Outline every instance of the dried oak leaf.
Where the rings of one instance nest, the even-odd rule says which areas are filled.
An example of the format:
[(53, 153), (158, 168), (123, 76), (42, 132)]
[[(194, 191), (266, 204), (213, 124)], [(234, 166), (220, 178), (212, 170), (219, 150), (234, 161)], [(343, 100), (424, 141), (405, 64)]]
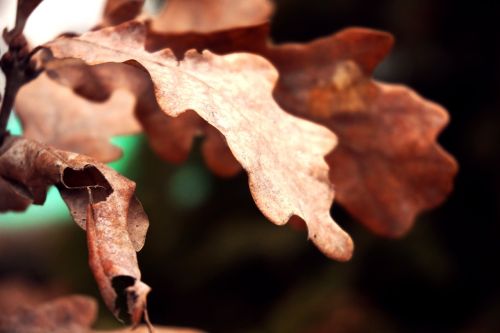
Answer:
[(162, 110), (169, 116), (176, 117), (190, 109), (221, 132), (233, 154), (248, 173), (251, 192), (258, 207), (274, 224), (283, 225), (293, 216), (298, 216), (307, 223), (310, 238), (327, 256), (341, 260), (350, 258), (353, 246), (350, 237), (333, 221), (329, 213), (333, 198), (333, 189), (328, 179), (328, 168), (323, 158), (335, 145), (335, 136), (323, 127), (294, 117), (280, 109), (272, 97), (272, 90), (278, 78), (276, 71), (266, 60), (258, 56), (243, 53), (217, 56), (207, 52), (200, 54), (193, 50), (187, 53), (180, 63), (169, 49), (153, 53), (144, 50), (145, 34), (145, 25), (133, 21), (117, 27), (104, 29), (74, 38), (61, 38), (46, 45), (57, 58), (72, 57), (79, 58), (92, 65), (110, 62), (125, 62), (144, 69), (149, 74), (154, 85), (155, 96)]
[(44, 143), (56, 148), (90, 156), (102, 162), (108, 162), (118, 159), (122, 154), (120, 149), (109, 142), (112, 136), (134, 134), (141, 131), (140, 125), (134, 116), (132, 106), (135, 98), (128, 92), (123, 90), (118, 90), (108, 99), (103, 102), (90, 101), (77, 95), (73, 90), (48, 78), (45, 74), (41, 74), (38, 78), (19, 89), (15, 104), (15, 110), (21, 120), (25, 137)]
[(96, 302), (91, 298), (83, 296), (70, 296), (61, 298), (36, 306), (21, 306), (12, 312), (6, 313), (0, 313), (0, 333), (40, 333), (44, 332), (65, 333), (81, 333), (88, 332), (88, 328), (92, 325), (96, 318), (97, 308)]
[[(243, 27), (268, 22), (274, 10), (274, 5), (268, 0), (244, 0), (240, 1), (224, 0), (173, 0), (168, 2), (159, 15), (147, 23), (149, 31), (145, 46), (147, 50), (169, 48), (176, 54), (177, 58), (182, 59), (186, 51), (195, 47), (200, 51), (210, 48), (208, 44), (216, 44), (224, 49), (225, 53), (232, 53), (242, 45), (253, 45), (261, 41), (261, 38), (267, 38), (267, 28), (260, 30), (266, 34), (262, 36)], [(205, 139), (203, 149), (204, 159), (209, 168), (219, 176), (228, 177), (233, 176), (241, 171), (241, 167), (228, 150), (218, 131), (193, 120), (191, 116), (176, 119), (175, 136), (182, 137), (184, 142), (189, 142), (189, 148), (194, 132), (199, 136), (202, 132)], [(178, 159), (172, 159), (169, 154), (160, 154), (163, 158), (173, 162), (186, 160), (188, 150), (183, 150)], [(156, 44), (154, 33), (159, 37)], [(222, 33), (216, 33), (222, 29)]]
[[(74, 221), (87, 231), (91, 267), (107, 306), (117, 317), (125, 320), (132, 319), (132, 323), (138, 324), (146, 305), (146, 296), (150, 288), (140, 281), (140, 273), (137, 262), (136, 252), (142, 248), (148, 225), (148, 219), (134, 193), (135, 183), (118, 174), (112, 169), (85, 156), (51, 148), (31, 140), (8, 136), (0, 148), (0, 193), (11, 192), (12, 197), (41, 205), (45, 200), (48, 186), (55, 185), (69, 208)], [(2, 203), (2, 210), (10, 208)]]
[(219, 54), (227, 54), (237, 52), (250, 52), (260, 54), (266, 56), (270, 53), (272, 48), (268, 42), (270, 29), (269, 23), (262, 23), (238, 28), (234, 28), (209, 32), (166, 32), (158, 31), (148, 22), (146, 22), (147, 32), (147, 36), (145, 44), (146, 49), (151, 52), (157, 51), (166, 48), (170, 48), (180, 61), (186, 52), (191, 49), (195, 49), (200, 52), (204, 50), (209, 50)]
[[(147, 45), (151, 51), (168, 45), (178, 55), (190, 48), (200, 50), (207, 49), (218, 54), (243, 51), (259, 54), (270, 60), (278, 69), (281, 77), (273, 95), (284, 109), (294, 114), (326, 126), (339, 136), (339, 147), (326, 158), (330, 166), (330, 177), (337, 191), (337, 201), (369, 228), (380, 234), (388, 236), (398, 236), (405, 233), (411, 226), (417, 214), (423, 210), (432, 208), (442, 202), (451, 190), (453, 179), (457, 171), (457, 163), (436, 142), (437, 137), (448, 122), (448, 115), (443, 108), (418, 96), (413, 90), (403, 86), (379, 83), (370, 78), (374, 69), (389, 51), (393, 43), (392, 35), (383, 32), (360, 28), (350, 28), (307, 44), (286, 44), (274, 46), (267, 43), (269, 26), (259, 25), (210, 33), (166, 34), (149, 31)], [(247, 36), (249, 43), (245, 43), (239, 36)]]
[(440, 204), (451, 191), (454, 177), (457, 171), (457, 163), (436, 141), (439, 134), (449, 121), (449, 116), (444, 108), (421, 97), (409, 88), (399, 85), (380, 83), (371, 79), (372, 71), (392, 47), (393, 39), (390, 34), (363, 28), (349, 28), (330, 37), (319, 39), (306, 45), (292, 44), (277, 46), (267, 54), (280, 73), (280, 80), (274, 94), (280, 105), (294, 114), (325, 125), (338, 135), (339, 144), (336, 150), (326, 158), (330, 166), (330, 178), (335, 186), (338, 202), (363, 223), (378, 234), (389, 236), (400, 236), (409, 230), (417, 214)]
[[(133, 96), (123, 91), (118, 91), (107, 100), (103, 98), (97, 102), (92, 102), (75, 94), (72, 90), (49, 79), (44, 74), (32, 82), (23, 86), (18, 92), (15, 103), (16, 113), (20, 116), (23, 128), (23, 136), (44, 143), (56, 148), (70, 151), (90, 156), (102, 162), (109, 162), (119, 159), (122, 155), (122, 150), (108, 142), (111, 137), (118, 135), (127, 135), (139, 133), (141, 128), (134, 116), (132, 107), (134, 100)], [(105, 26), (117, 24), (132, 19), (140, 13), (144, 2), (143, 0), (108, 0), (105, 7), (101, 25)]]
[(267, 21), (275, 8), (269, 0), (169, 0), (158, 16), (153, 19), (152, 24), (155, 30), (165, 32), (209, 32), (219, 30), (246, 26)]
[[(195, 49), (201, 53), (205, 49), (212, 50), (218, 54), (226, 54), (236, 52), (250, 52), (265, 55), (268, 48), (269, 23), (264, 23), (242, 28), (238, 28), (207, 33), (192, 32), (180, 33), (162, 33), (152, 30), (150, 25), (146, 24), (148, 30), (145, 46), (148, 51), (156, 51), (166, 48), (171, 49), (178, 59), (182, 60), (187, 50)], [(188, 149), (179, 149), (179, 144), (173, 141), (171, 145), (163, 145), (165, 153), (171, 150), (182, 150), (181, 161), (187, 158), (193, 135), (203, 133), (205, 139), (203, 147), (204, 159), (208, 167), (219, 176), (229, 177), (235, 175), (241, 171), (241, 166), (233, 157), (224, 140), (218, 140), (219, 132), (211, 127), (207, 128), (203, 123), (194, 121), (191, 116), (177, 119), (175, 127), (171, 127), (169, 132), (175, 137), (182, 137), (184, 142), (190, 143), (182, 146)], [(178, 161), (169, 154), (164, 153), (159, 155), (172, 163)]]
[[(121, 134), (132, 134), (136, 129), (125, 125), (135, 123), (134, 113), (142, 128), (146, 134), (151, 146), (158, 156), (169, 162), (176, 163), (184, 162), (188, 158), (194, 138), (198, 136), (205, 136), (201, 149), (207, 164), (216, 174), (223, 176), (231, 176), (241, 171), (241, 167), (228, 148), (224, 138), (220, 132), (191, 111), (186, 112), (175, 118), (167, 116), (160, 108), (154, 95), (154, 88), (150, 78), (145, 72), (132, 66), (114, 63), (107, 63), (90, 67), (83, 62), (75, 59), (63, 59), (49, 62), (46, 69), (48, 74), (53, 78), (70, 86), (81, 95), (90, 100), (100, 101), (112, 97), (111, 93), (116, 94), (116, 90), (131, 92), (134, 98), (129, 105), (123, 105), (122, 114), (118, 108), (109, 116), (111, 122), (114, 115), (123, 121), (116, 122), (110, 127), (124, 132)], [(80, 150), (86, 149), (88, 154), (96, 156), (98, 152), (98, 147), (84, 145), (85, 141), (91, 139), (92, 131), (77, 130), (79, 139), (73, 148)], [(74, 119), (75, 130), (82, 123), (94, 124), (96, 128), (100, 127), (97, 117), (86, 118), (94, 113), (89, 109), (89, 113), (81, 114), (83, 119)], [(50, 144), (59, 146), (65, 142), (65, 136), (58, 135)], [(36, 133), (41, 132), (42, 127), (39, 123), (30, 122), (27, 126), (34, 128)], [(58, 134), (59, 123), (54, 123), (54, 131)], [(50, 106), (43, 109), (49, 111), (54, 108)], [(20, 110), (21, 115), (27, 112)], [(122, 99), (123, 104), (129, 103)], [(107, 142), (99, 141), (102, 145)], [(30, 102), (23, 102), (24, 106)]]

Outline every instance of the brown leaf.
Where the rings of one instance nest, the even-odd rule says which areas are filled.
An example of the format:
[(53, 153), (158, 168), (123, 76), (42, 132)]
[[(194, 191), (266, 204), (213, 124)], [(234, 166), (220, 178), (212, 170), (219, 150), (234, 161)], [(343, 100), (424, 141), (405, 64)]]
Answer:
[(268, 43), (270, 28), (268, 22), (244, 27), (204, 33), (206, 32), (162, 32), (156, 30), (147, 22), (147, 38), (145, 44), (147, 50), (151, 52), (157, 51), (169, 47), (180, 61), (186, 52), (191, 49), (197, 49), (200, 53), (204, 50), (209, 50), (218, 54), (227, 54), (237, 52), (250, 52), (265, 55), (269, 52), (268, 47)]
[[(201, 53), (205, 49), (212, 50), (219, 54), (226, 54), (236, 52), (251, 52), (259, 54), (266, 54), (267, 48), (267, 40), (269, 32), (269, 23), (265, 23), (252, 26), (219, 31), (208, 33), (191, 32), (181, 33), (160, 33), (151, 29), (151, 25), (147, 25), (148, 30), (145, 46), (148, 51), (158, 51), (165, 48), (171, 49), (178, 59), (182, 60), (187, 50), (195, 49)], [(176, 118), (173, 124), (167, 128), (156, 127), (157, 131), (148, 137), (163, 137), (162, 133), (167, 129), (173, 140), (168, 143), (162, 139), (161, 144), (152, 146), (162, 146), (155, 151), (166, 160), (172, 162), (184, 161), (187, 157), (194, 136), (204, 133), (205, 139), (202, 149), (205, 162), (210, 169), (219, 176), (227, 177), (235, 175), (241, 171), (241, 166), (234, 158), (223, 139), (220, 139), (220, 133), (212, 127), (208, 127), (191, 115), (186, 113)], [(146, 123), (158, 124), (152, 118)], [(175, 147), (183, 147), (183, 149), (175, 149)], [(183, 141), (183, 145), (178, 143)]]
[[(71, 76), (76, 72), (86, 74), (73, 79), (76, 85), (74, 89), (90, 100), (106, 100), (112, 91), (129, 91), (135, 96), (134, 100), (127, 106), (128, 100), (120, 100), (122, 106), (109, 114), (109, 127), (103, 128), (95, 114), (97, 110), (81, 113), (83, 109), (75, 102), (77, 108), (74, 113), (82, 116), (69, 118), (75, 129), (75, 133), (66, 133), (63, 129), (59, 130), (61, 121), (53, 124), (54, 129), (47, 128), (40, 123), (32, 121), (31, 115), (24, 110), (20, 110), (22, 117), (26, 119), (27, 126), (34, 129), (25, 135), (39, 139), (43, 137), (50, 138), (52, 131), (65, 133), (52, 138), (50, 143), (57, 147), (73, 148), (77, 152), (85, 151), (89, 155), (102, 159), (106, 156), (99, 154), (99, 149), (106, 147), (114, 148), (102, 140), (97, 141), (91, 136), (94, 132), (95, 136), (104, 134), (111, 129), (116, 128), (116, 132), (121, 131), (125, 134), (131, 134), (136, 131), (126, 123), (135, 123), (134, 112), (148, 138), (150, 145), (157, 154), (165, 160), (174, 163), (184, 162), (188, 158), (195, 136), (205, 136), (202, 146), (202, 153), (208, 166), (217, 174), (221, 176), (231, 176), (241, 171), (241, 167), (228, 148), (224, 138), (217, 130), (191, 111), (186, 112), (175, 118), (167, 116), (160, 108), (156, 100), (152, 83), (148, 75), (143, 71), (131, 66), (110, 63), (88, 67), (83, 62), (76, 60), (65, 60), (51, 63), (47, 72), (55, 78)], [(46, 117), (51, 120), (54, 106), (48, 106), (44, 108), (48, 114), (39, 114), (39, 119)], [(87, 129), (85, 125), (80, 129), (81, 123), (87, 123), (99, 130)], [(87, 141), (99, 143), (99, 146), (85, 145)], [(35, 107), (33, 103), (22, 101), (21, 104)], [(86, 103), (82, 100), (83, 105), (92, 106), (94, 103)], [(120, 123), (113, 120), (117, 118), (121, 119)], [(103, 86), (102, 82), (106, 82), (107, 88)], [(29, 110), (38, 111), (30, 106)], [(73, 97), (80, 98), (75, 93)], [(57, 90), (57, 86), (50, 93)], [(74, 134), (79, 135), (73, 139)]]
[(129, 20), (131, 20), (141, 13), (144, 4), (144, 0), (108, 0), (105, 5), (102, 26), (108, 26), (117, 25)]
[(0, 212), (12, 211), (16, 211), (18, 212), (26, 210), (28, 206), (32, 203), (32, 199), (26, 192), (25, 194), (24, 188), (17, 186), (17, 184), (1, 177), (0, 178)]
[(443, 108), (418, 96), (413, 90), (402, 86), (375, 82), (370, 77), (374, 68), (392, 47), (393, 39), (389, 34), (363, 28), (352, 28), (305, 45), (291, 44), (277, 47), (270, 57), (281, 73), (280, 81), (275, 92), (276, 98), (283, 107), (293, 113), (327, 126), (339, 136), (339, 147), (326, 159), (331, 167), (330, 176), (338, 194), (337, 199), (347, 210), (372, 230), (385, 236), (400, 236), (409, 230), (417, 214), (441, 203), (452, 189), (453, 179), (457, 171), (457, 165), (454, 159), (440, 147), (436, 140), (438, 135), (448, 122), (448, 114)]
[[(100, 291), (109, 309), (113, 310), (116, 317), (126, 321), (130, 320), (135, 325), (139, 324), (146, 308), (146, 300), (150, 288), (140, 281), (140, 273), (136, 261), (128, 259), (130, 247), (125, 230), (116, 228), (116, 219), (112, 216), (116, 213), (106, 204), (97, 203), (88, 205), (87, 214), (87, 239), (89, 251), (89, 263), (99, 286)], [(98, 225), (95, 220), (99, 221)]]
[(240, 0), (236, 1), (232, 0), (169, 0), (166, 6), (158, 16), (152, 22), (154, 29), (158, 31), (169, 32), (207, 32), (225, 29), (240, 27), (261, 23), (268, 20), (274, 9), (272, 3), (268, 0)]
[(21, 88), (16, 99), (15, 109), (21, 120), (25, 137), (44, 143), (56, 148), (90, 156), (102, 162), (108, 162), (118, 159), (121, 155), (121, 150), (109, 142), (110, 138), (117, 135), (123, 135), (139, 133), (142, 129), (133, 114), (134, 97), (129, 93), (123, 90), (116, 91), (109, 99), (101, 103), (89, 101), (75, 94), (72, 89), (56, 83), (44, 74)]
[[(335, 145), (335, 136), (323, 127), (291, 116), (279, 108), (270, 95), (278, 77), (273, 67), (263, 58), (248, 54), (233, 54), (222, 57), (206, 52), (200, 55), (194, 50), (186, 53), (183, 61), (178, 62), (170, 50), (151, 53), (144, 50), (145, 28), (142, 24), (132, 22), (120, 26), (85, 34), (77, 38), (63, 38), (48, 44), (56, 57), (78, 57), (93, 65), (109, 62), (126, 62), (142, 68), (148, 72), (155, 87), (155, 95), (162, 110), (170, 116), (176, 117), (188, 110), (194, 110), (198, 115), (223, 134), (234, 156), (248, 172), (251, 192), (259, 208), (274, 224), (283, 225), (294, 215), (303, 219), (308, 226), (310, 238), (326, 255), (341, 260), (350, 258), (352, 251), (352, 242), (349, 236), (337, 226), (330, 216), (329, 211), (333, 198), (333, 190), (328, 180), (328, 168), (323, 158)], [(66, 81), (76, 80), (81, 85), (80, 74), (72, 77), (64, 77)]]
[(91, 298), (83, 296), (70, 296), (57, 299), (53, 301), (37, 306), (22, 306), (13, 312), (7, 313), (0, 313), (0, 333), (40, 333), (44, 332), (65, 333), (70, 333), (87, 332), (89, 328), (95, 320), (97, 312), (97, 303)]
[(150, 288), (140, 281), (140, 273), (135, 252), (142, 248), (148, 225), (148, 218), (134, 195), (135, 183), (118, 174), (114, 170), (87, 157), (73, 153), (57, 150), (27, 139), (12, 137), (7, 137), (0, 149), (0, 179), (4, 180), (3, 186), (23, 199), (28, 199), (36, 204), (42, 204), (45, 200), (48, 186), (55, 184), (69, 208), (75, 222), (87, 230), (91, 267), (107, 306), (121, 319), (131, 319), (134, 325), (138, 324), (146, 305), (146, 296)]
[[(368, 227), (381, 235), (398, 236), (409, 230), (417, 214), (441, 203), (452, 189), (452, 183), (457, 170), (457, 163), (436, 142), (437, 137), (448, 122), (448, 115), (443, 108), (422, 98), (409, 88), (375, 82), (370, 77), (374, 69), (389, 51), (393, 43), (393, 37), (387, 33), (361, 28), (350, 28), (328, 37), (304, 44), (267, 45), (267, 26), (255, 26), (234, 30), (228, 30), (209, 33), (164, 34), (150, 31), (147, 44), (151, 50), (169, 45), (177, 55), (190, 48), (199, 50), (208, 49), (218, 54), (243, 51), (255, 53), (265, 56), (275, 65), (280, 73), (280, 79), (274, 94), (283, 109), (326, 126), (339, 136), (339, 146), (327, 159), (330, 166), (330, 177), (338, 193), (337, 201)], [(250, 42), (245, 44), (239, 36), (246, 36)]]

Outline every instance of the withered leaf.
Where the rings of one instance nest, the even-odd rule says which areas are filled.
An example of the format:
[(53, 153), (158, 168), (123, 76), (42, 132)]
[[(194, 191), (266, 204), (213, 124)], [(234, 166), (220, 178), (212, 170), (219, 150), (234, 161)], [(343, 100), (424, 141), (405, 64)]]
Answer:
[(103, 102), (93, 102), (79, 96), (68, 87), (58, 84), (44, 74), (21, 88), (15, 101), (15, 109), (22, 122), (23, 130), (23, 135), (27, 138), (42, 142), (56, 148), (90, 156), (102, 162), (108, 162), (118, 159), (121, 155), (121, 150), (109, 142), (110, 138), (117, 135), (125, 135), (138, 133), (142, 130), (133, 113), (134, 98), (128, 91), (118, 90), (107, 100)]
[(92, 325), (96, 318), (97, 308), (96, 302), (91, 298), (83, 296), (70, 296), (57, 299), (50, 302), (35, 306), (22, 306), (12, 312), (6, 313), (0, 313), (0, 333), (12, 333), (16, 332), (23, 333), (39, 333), (43, 332), (66, 333), (81, 333), (88, 332), (88, 328)]
[(275, 95), (281, 106), (295, 114), (325, 125), (338, 135), (339, 146), (327, 159), (330, 166), (330, 177), (337, 191), (337, 200), (352, 214), (372, 230), (385, 236), (400, 236), (409, 230), (417, 214), (441, 203), (451, 191), (457, 168), (456, 161), (435, 142), (438, 135), (448, 122), (448, 114), (443, 108), (422, 98), (409, 88), (398, 85), (378, 83), (370, 78), (374, 68), (392, 47), (393, 39), (389, 34), (368, 29), (351, 28), (305, 45), (292, 44), (276, 47), (272, 52), (270, 58), (281, 74)]
[[(135, 96), (142, 100), (137, 103), (121, 90), (111, 96), (110, 100), (102, 101), (106, 97), (100, 96), (99, 103), (93, 103), (80, 97), (64, 86), (55, 84), (43, 75), (25, 86), (18, 92), (15, 105), (16, 112), (21, 118), (25, 137), (48, 144), (56, 148), (71, 151), (90, 156), (102, 162), (114, 161), (121, 156), (121, 150), (109, 143), (109, 138), (118, 135), (126, 135), (138, 133), (140, 128), (132, 112), (135, 105), (144, 109), (145, 104), (153, 107), (150, 102), (144, 103), (143, 93), (146, 89), (129, 83), (131, 73), (127, 73), (127, 77), (122, 81), (113, 80), (113, 84), (118, 88), (127, 83), (130, 89), (136, 91)], [(176, 118), (164, 119), (163, 113), (152, 110), (147, 113), (143, 111), (138, 115), (147, 132), (155, 132), (149, 136), (151, 145), (158, 155), (169, 162), (180, 163), (187, 159), (194, 136), (204, 135), (205, 139), (201, 149), (207, 164), (217, 175), (228, 177), (238, 173), (242, 168), (228, 149), (224, 139), (218, 131), (195, 115), (187, 113)], [(161, 34), (149, 30), (145, 48), (161, 49), (168, 45), (180, 59), (186, 51), (195, 45), (200, 51), (213, 46), (222, 47), (228, 53), (235, 49), (241, 49), (245, 44), (252, 50), (268, 37), (268, 23), (249, 28), (242, 28), (210, 34), (197, 33)], [(106, 6), (103, 25), (112, 24), (110, 16), (123, 12), (129, 13), (134, 8), (140, 11), (139, 1), (117, 1), (109, 0)], [(164, 134), (166, 130), (172, 135), (168, 138), (172, 143), (165, 142)], [(162, 137), (161, 142), (155, 142), (158, 136)]]
[[(291, 116), (278, 107), (271, 94), (278, 77), (273, 67), (263, 58), (248, 54), (232, 54), (225, 56), (216, 56), (208, 52), (200, 54), (193, 50), (187, 53), (180, 63), (169, 49), (151, 54), (144, 49), (145, 27), (139, 23), (130, 22), (123, 25), (85, 34), (76, 38), (63, 38), (47, 44), (57, 58), (74, 57), (82, 59), (91, 65), (109, 62), (125, 62), (143, 68), (150, 75), (153, 82), (155, 95), (162, 110), (170, 116), (176, 117), (188, 110), (192, 110), (223, 134), (233, 154), (248, 173), (251, 192), (259, 208), (274, 224), (283, 225), (293, 216), (298, 216), (307, 223), (310, 238), (328, 256), (341, 260), (350, 258), (353, 246), (350, 237), (332, 220), (329, 211), (333, 198), (333, 190), (328, 178), (328, 168), (323, 158), (335, 145), (335, 136), (323, 127)], [(73, 75), (74, 81), (83, 76)]]
[[(115, 211), (111, 210), (106, 204), (97, 203), (88, 205), (86, 224), (90, 266), (98, 283), (100, 291), (109, 309), (113, 311), (116, 317), (125, 321), (129, 321), (136, 325), (140, 323), (146, 308), (147, 295), (151, 288), (140, 281), (140, 273), (136, 260), (132, 261), (126, 256), (130, 250), (130, 241), (126, 239), (127, 235), (124, 232), (123, 228), (119, 229), (113, 225)], [(108, 225), (103, 225), (102, 221), (108, 222)]]
[[(351, 28), (306, 44), (286, 44), (275, 46), (267, 44), (268, 27), (264, 25), (206, 33), (167, 34), (150, 31), (147, 44), (152, 51), (169, 45), (178, 56), (191, 47), (199, 50), (208, 49), (218, 54), (244, 51), (263, 55), (276, 66), (281, 76), (274, 94), (276, 99), (285, 110), (328, 127), (339, 136), (339, 146), (327, 159), (330, 166), (330, 177), (337, 191), (337, 201), (368, 227), (377, 233), (388, 236), (398, 236), (405, 233), (411, 226), (417, 214), (442, 202), (451, 190), (453, 179), (457, 171), (456, 161), (436, 143), (437, 136), (448, 123), (448, 115), (443, 108), (418, 96), (413, 90), (402, 86), (379, 83), (370, 78), (374, 69), (389, 51), (393, 43), (392, 36), (383, 32), (360, 28)], [(245, 43), (239, 36), (246, 36), (250, 43)]]
[(151, 52), (157, 51), (166, 48), (170, 48), (180, 61), (186, 52), (191, 49), (195, 49), (199, 51), (208, 50), (218, 54), (227, 54), (237, 52), (250, 52), (260, 54), (266, 56), (270, 52), (270, 46), (268, 42), (270, 29), (269, 23), (264, 23), (252, 25), (244, 27), (228, 29), (211, 32), (162, 32), (156, 30), (146, 21), (147, 30), (147, 38), (145, 44), (147, 50)]
[[(52, 61), (47, 68), (47, 73), (55, 78), (61, 77), (66, 84), (74, 84), (74, 89), (90, 100), (106, 100), (110, 97), (109, 93), (114, 92), (111, 98), (119, 91), (131, 91), (134, 97), (132, 101), (120, 99), (121, 108), (109, 112), (109, 119), (111, 123), (114, 117), (121, 119), (120, 123), (115, 121), (109, 128), (101, 128), (97, 115), (100, 108), (81, 112), (89, 108), (81, 106), (93, 107), (94, 103), (75, 103), (75, 117), (68, 118), (75, 133), (65, 133), (61, 125), (66, 123), (62, 121), (52, 123), (54, 127), (52, 131), (65, 134), (54, 136), (48, 133), (48, 138), (52, 138), (51, 144), (57, 147), (73, 148), (77, 152), (85, 151), (89, 155), (103, 159), (108, 155), (110, 161), (112, 156), (119, 157), (118, 153), (111, 155), (113, 147), (100, 138), (96, 141), (96, 136), (105, 134), (111, 130), (116, 133), (131, 134), (135, 132), (135, 126), (126, 126), (136, 122), (133, 113), (141, 125), (154, 151), (164, 160), (174, 163), (184, 162), (188, 158), (195, 136), (205, 136), (201, 149), (206, 162), (213, 172), (221, 176), (231, 176), (241, 171), (241, 167), (228, 148), (224, 138), (219, 131), (191, 111), (186, 112), (174, 118), (167, 116), (160, 108), (156, 100), (152, 83), (148, 75), (141, 70), (124, 64), (108, 63), (89, 67), (79, 60), (66, 59), (61, 61)], [(42, 133), (50, 130), (44, 124), (28, 122), (30, 114), (38, 112), (33, 103), (21, 101), (20, 103), (24, 108), (19, 110), (22, 119), (27, 119), (27, 128), (33, 128), (25, 134), (31, 138), (42, 138)], [(38, 113), (40, 119), (46, 117), (50, 119), (59, 114), (51, 104), (42, 109), (48, 114)], [(86, 141), (99, 143), (99, 146), (85, 145)], [(100, 153), (103, 148), (110, 150), (109, 154)], [(86, 129), (87, 124), (101, 130)], [(79, 73), (77, 77), (73, 77), (74, 73)], [(58, 105), (57, 99), (53, 102)], [(58, 91), (56, 86), (53, 91)]]
[(240, 0), (236, 1), (232, 0), (169, 0), (162, 11), (152, 22), (154, 29), (163, 32), (209, 32), (219, 30), (246, 26), (264, 22), (268, 20), (274, 9), (272, 3), (268, 0)]
[[(250, 52), (260, 54), (267, 54), (268, 46), (269, 23), (264, 23), (251, 26), (218, 31), (207, 33), (194, 32), (178, 33), (161, 33), (154, 30), (147, 24), (148, 31), (145, 46), (148, 51), (156, 51), (166, 48), (171, 49), (178, 59), (182, 60), (187, 50), (195, 49), (201, 53), (205, 48), (219, 54), (226, 54), (236, 52)], [(235, 161), (224, 140), (217, 139), (220, 135), (218, 131), (210, 127), (204, 126), (202, 122), (193, 120), (190, 114), (176, 118), (175, 126), (171, 126), (167, 129), (176, 140), (168, 144), (162, 142), (163, 152), (158, 153), (166, 160), (175, 162), (179, 160), (184, 161), (190, 148), (178, 149), (180, 158), (176, 159), (172, 153), (176, 147), (190, 147), (193, 135), (204, 133), (205, 139), (202, 149), (205, 162), (210, 169), (219, 176), (232, 176), (241, 171), (241, 166)], [(183, 146), (175, 142), (186, 142)], [(159, 131), (165, 130), (157, 126)]]
[[(140, 273), (135, 252), (142, 248), (148, 225), (148, 219), (140, 204), (134, 195), (135, 183), (118, 174), (112, 169), (85, 156), (51, 148), (27, 139), (8, 136), (0, 149), (0, 177), (3, 181), (0, 193), (11, 192), (14, 197), (41, 205), (45, 200), (48, 186), (55, 184), (69, 208), (74, 221), (83, 228), (87, 228), (87, 237), (89, 245), (90, 265), (107, 306), (121, 319), (131, 319), (133, 324), (138, 324), (146, 305), (146, 296), (150, 288), (140, 281)], [(2, 209), (9, 208), (2, 204)]]

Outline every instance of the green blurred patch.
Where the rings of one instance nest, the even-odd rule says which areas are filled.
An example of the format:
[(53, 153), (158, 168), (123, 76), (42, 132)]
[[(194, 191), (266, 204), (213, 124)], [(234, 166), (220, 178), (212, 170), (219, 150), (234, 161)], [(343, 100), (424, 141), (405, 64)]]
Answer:
[(170, 179), (166, 182), (166, 190), (168, 199), (175, 203), (179, 208), (189, 209), (196, 208), (202, 205), (209, 197), (213, 187), (213, 180), (211, 175), (206, 168), (195, 161), (191, 161), (176, 170)]

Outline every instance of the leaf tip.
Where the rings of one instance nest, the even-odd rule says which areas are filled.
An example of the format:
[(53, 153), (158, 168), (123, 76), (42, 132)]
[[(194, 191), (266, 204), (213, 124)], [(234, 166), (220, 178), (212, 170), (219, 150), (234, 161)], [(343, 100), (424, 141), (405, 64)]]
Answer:
[(352, 257), (354, 250), (354, 244), (349, 234), (340, 228), (332, 218), (328, 215), (327, 217), (312, 222), (314, 223), (306, 223), (308, 228), (308, 237), (319, 249), (323, 254), (332, 259), (342, 262), (349, 261)]

